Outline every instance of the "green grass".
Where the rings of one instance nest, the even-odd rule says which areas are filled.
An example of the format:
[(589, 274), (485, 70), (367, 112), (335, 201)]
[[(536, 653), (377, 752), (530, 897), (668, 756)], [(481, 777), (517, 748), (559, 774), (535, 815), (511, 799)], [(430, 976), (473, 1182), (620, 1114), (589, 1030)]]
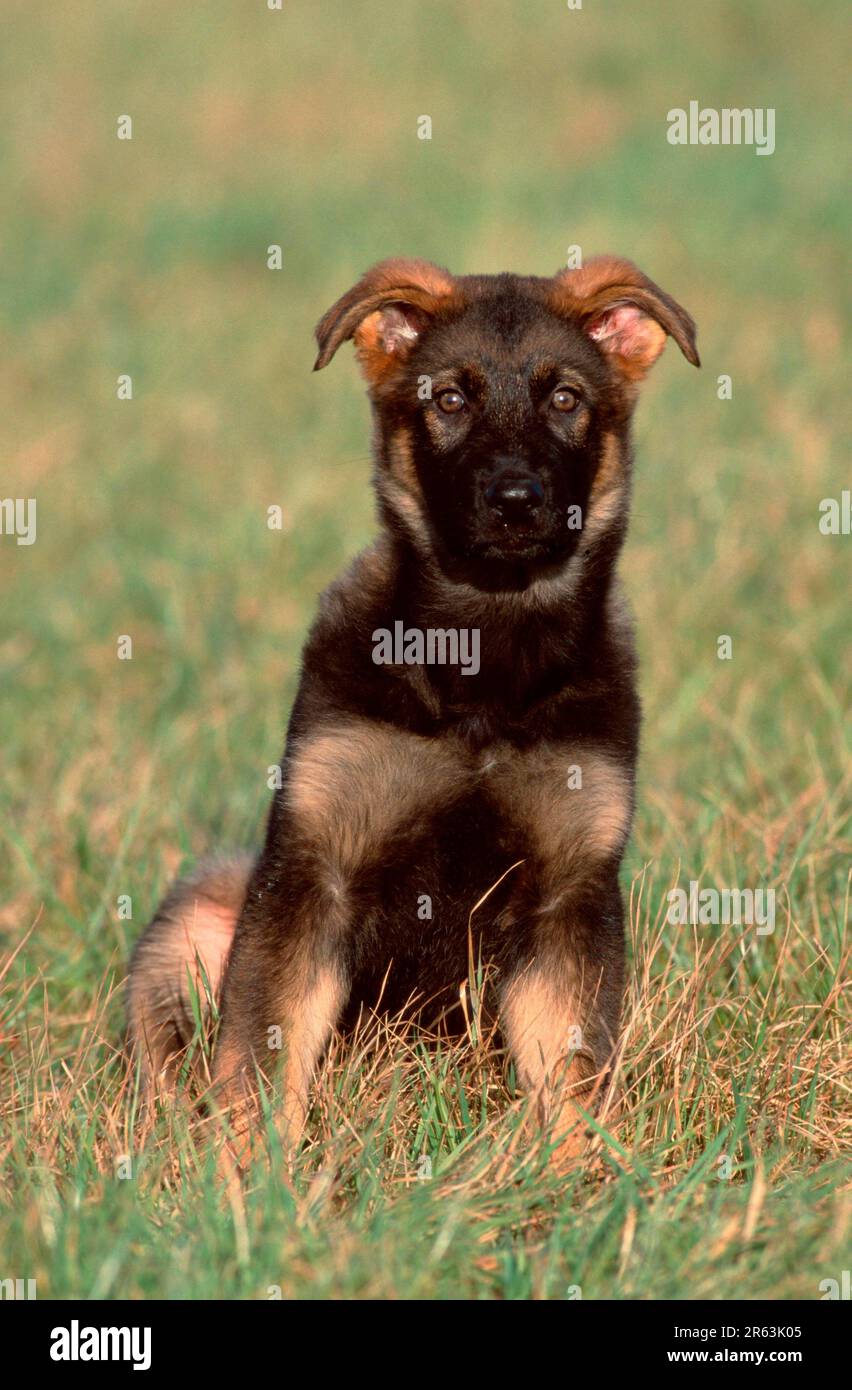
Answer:
[[(176, 7), (161, 0), (111, 14), (14, 6), (0, 62), (4, 371), (0, 376), (0, 495), (38, 498), (38, 543), (26, 548), (0, 536), (0, 716), (2, 731), (0, 934), (0, 1277), (37, 1277), (40, 1297), (265, 1297), (272, 1284), (286, 1297), (563, 1298), (578, 1284), (584, 1297), (819, 1297), (818, 1284), (849, 1266), (848, 894), (849, 890), (848, 537), (819, 534), (819, 501), (850, 485), (843, 436), (844, 20), (841, 4), (590, 4), (573, 13), (555, 1), (362, 5)], [(670, 348), (648, 382), (637, 416), (637, 493), (623, 573), (638, 618), (645, 722), (637, 823), (624, 871), (633, 943), (622, 1126), (584, 1173), (559, 1181), (525, 1131), (511, 1079), (475, 1041), (434, 1052), (398, 1029), (333, 1054), (319, 1082), (307, 1147), (294, 1174), (258, 1172), (242, 1203), (222, 1206), (209, 1176), (210, 1153), (184, 1113), (163, 1114), (143, 1138), (121, 1053), (121, 984), (130, 947), (173, 872), (211, 846), (256, 843), (316, 594), (372, 533), (366, 401), (351, 361), (311, 376), (313, 322), (373, 259), (399, 253), (428, 256), (456, 271), (555, 271), (570, 245), (628, 255), (687, 306), (699, 322), (703, 372), (694, 374)], [(728, 930), (664, 927), (665, 893), (679, 878), (720, 886), (774, 886), (780, 903), (775, 936), (743, 939)], [(777, 108), (777, 152), (667, 146), (666, 111), (689, 103)], [(285, 532), (266, 529), (266, 507), (284, 506)], [(118, 374), (133, 375), (133, 401), (116, 400)], [(265, 268), (269, 244), (283, 245), (283, 271)], [(133, 141), (115, 139), (120, 114), (133, 115)], [(133, 635), (133, 661), (116, 660), (117, 638)], [(733, 661), (716, 659), (719, 634), (733, 636)], [(717, 400), (718, 374), (733, 376), (733, 400)], [(415, 138), (422, 113), (433, 116), (432, 142)], [(132, 896), (132, 921), (118, 918), (118, 895)], [(128, 1153), (134, 1177), (114, 1176)], [(434, 1176), (416, 1177), (425, 1152)]]

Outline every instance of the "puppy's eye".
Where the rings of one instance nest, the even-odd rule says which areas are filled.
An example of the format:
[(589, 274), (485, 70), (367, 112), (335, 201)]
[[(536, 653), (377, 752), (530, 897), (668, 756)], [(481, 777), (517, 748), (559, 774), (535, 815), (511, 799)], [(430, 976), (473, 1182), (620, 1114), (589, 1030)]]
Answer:
[(564, 413), (569, 413), (575, 409), (579, 403), (579, 396), (572, 388), (565, 386), (560, 386), (554, 392), (551, 399), (551, 406), (557, 411)]
[(466, 405), (465, 399), (460, 392), (450, 389), (439, 392), (435, 398), (437, 404), (442, 411), (446, 413), (456, 413), (464, 409)]

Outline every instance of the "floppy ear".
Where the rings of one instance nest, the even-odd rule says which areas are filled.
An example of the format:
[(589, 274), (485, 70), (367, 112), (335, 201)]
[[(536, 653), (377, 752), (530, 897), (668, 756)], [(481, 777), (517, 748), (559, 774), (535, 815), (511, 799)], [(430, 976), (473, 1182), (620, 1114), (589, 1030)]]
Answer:
[(329, 309), (317, 326), (316, 335), (320, 350), (314, 366), (316, 371), (326, 366), (342, 343), (354, 336), (358, 358), (369, 382), (375, 383), (392, 363), (404, 356), (418, 339), (438, 309), (450, 301), (456, 288), (454, 279), (448, 272), (426, 261), (410, 259), (388, 259), (375, 265)]
[(662, 351), (668, 334), (672, 336), (689, 362), (696, 366), (700, 365), (696, 344), (696, 325), (688, 313), (629, 261), (607, 256), (590, 259), (581, 269), (560, 271), (554, 279), (553, 307), (579, 321), (585, 332), (606, 354), (611, 354), (624, 377), (631, 381), (640, 381)]

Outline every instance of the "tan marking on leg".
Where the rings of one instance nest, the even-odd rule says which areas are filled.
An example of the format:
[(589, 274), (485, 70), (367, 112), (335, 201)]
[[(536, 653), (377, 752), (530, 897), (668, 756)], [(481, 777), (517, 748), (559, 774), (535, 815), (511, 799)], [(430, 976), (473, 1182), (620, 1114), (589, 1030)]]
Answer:
[(340, 972), (330, 965), (318, 969), (297, 1010), (292, 1013), (285, 1034), (285, 1057), (283, 1077), (284, 1099), (283, 1113), (286, 1145), (291, 1151), (296, 1148), (301, 1138), (307, 1114), (309, 1090), (317, 1063), (328, 1042), (344, 1001), (345, 985)]
[(580, 1002), (579, 984), (575, 980), (566, 978), (564, 970), (558, 983), (535, 962), (512, 980), (505, 991), (501, 1009), (501, 1019), (521, 1083), (526, 1089), (537, 1092), (544, 1086), (554, 1084), (574, 1056), (588, 1053), (579, 1016)]
[(466, 782), (463, 757), (447, 740), (426, 738), (358, 721), (309, 738), (295, 751), (288, 780), (287, 795), (300, 830), (342, 874), (347, 875), (377, 855), (392, 832), (420, 812), (463, 792)]
[[(630, 775), (611, 755), (591, 748), (567, 748), (562, 745), (543, 745), (525, 752), (504, 754), (488, 774), (488, 786), (507, 814), (527, 833), (554, 882), (567, 881), (586, 865), (592, 865), (623, 848), (628, 832), (632, 813)], [(575, 787), (569, 781), (572, 767), (579, 767), (583, 785)]]
[(281, 1134), (284, 1150), (291, 1159), (299, 1145), (307, 1115), (309, 1091), (315, 1069), (339, 1016), (345, 998), (346, 984), (341, 970), (334, 964), (313, 965), (306, 959), (289, 971), (287, 988), (266, 1027), (280, 1026), (282, 1049), (268, 1048), (268, 1057), (250, 1054), (246, 1041), (248, 1031), (232, 1022), (217, 1049), (215, 1071), (217, 1103), (232, 1132), (224, 1154), (225, 1176), (233, 1163), (245, 1170), (252, 1154), (252, 1131), (257, 1121), (257, 1069), (265, 1079), (283, 1052)]
[(552, 971), (535, 962), (509, 982), (501, 1001), (500, 1018), (504, 1036), (515, 1063), (519, 1082), (532, 1098), (539, 1124), (548, 1127), (551, 1139), (556, 1143), (554, 1161), (561, 1166), (582, 1153), (586, 1146), (586, 1125), (577, 1104), (589, 1110), (604, 1079), (603, 1067), (585, 1034), (583, 1020), (589, 1004), (582, 1001), (582, 985), (563, 967)]

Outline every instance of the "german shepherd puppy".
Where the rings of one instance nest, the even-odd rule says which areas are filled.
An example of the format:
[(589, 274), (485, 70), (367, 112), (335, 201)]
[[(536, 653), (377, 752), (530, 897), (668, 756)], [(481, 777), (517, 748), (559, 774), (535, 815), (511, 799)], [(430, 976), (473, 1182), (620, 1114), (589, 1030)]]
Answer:
[[(428, 262), (394, 258), (376, 265), (324, 315), (317, 328), (319, 370), (353, 337), (373, 407), (380, 536), (325, 593), (310, 635), (262, 850), (256, 859), (212, 861), (173, 887), (135, 949), (128, 988), (131, 1040), (148, 1079), (173, 1083), (179, 1054), (191, 1035), (190, 980), (205, 978), (222, 1007), (213, 1083), (237, 1135), (249, 1141), (258, 1074), (283, 1052), (284, 1122), (292, 1145), (302, 1132), (312, 1076), (332, 1032), (366, 1005), (396, 1010), (411, 1000), (455, 1000), (468, 971), (470, 932), (493, 979), (497, 1020), (520, 1080), (567, 1153), (583, 1146), (579, 1111), (606, 1092), (616, 1054), (623, 983), (623, 908), (617, 873), (632, 819), (639, 721), (632, 634), (614, 572), (627, 525), (631, 464), (630, 423), (639, 384), (671, 335), (689, 362), (699, 365), (693, 319), (629, 261), (604, 256), (550, 278), (512, 275), (456, 277)], [(423, 661), (417, 634), (478, 633), (479, 666)], [(377, 640), (392, 630), (404, 635), (406, 649), (377, 660)]]

